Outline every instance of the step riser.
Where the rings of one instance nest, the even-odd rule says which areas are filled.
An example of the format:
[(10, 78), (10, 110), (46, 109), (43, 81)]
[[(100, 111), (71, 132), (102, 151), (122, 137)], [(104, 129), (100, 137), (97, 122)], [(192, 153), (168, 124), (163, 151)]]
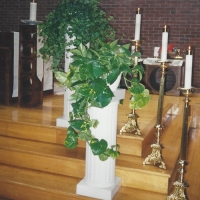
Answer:
[[(11, 137), (24, 139), (37, 141), (44, 142), (52, 143), (57, 144), (63, 144), (66, 137), (66, 132), (67, 132), (65, 128), (54, 127), (42, 126), (35, 125), (22, 123), (18, 123), (7, 121), (1, 121), (0, 119), (0, 135), (7, 136)], [(81, 147), (85, 147), (85, 142), (81, 141), (80, 141), (78, 146)]]
[(58, 194), (58, 192), (54, 191), (45, 190), (41, 188), (34, 187), (30, 187), (22, 184), (5, 182), (0, 181), (0, 195), (5, 197), (10, 198), (14, 200), (68, 200), (66, 199), (75, 200), (87, 200), (88, 198), (83, 197), (76, 195), (70, 194), (72, 195), (65, 193), (67, 194)]
[[(16, 123), (8, 122), (4, 122), (0, 121), (0, 135), (18, 138), (37, 141), (41, 142), (45, 142), (57, 144), (63, 144), (66, 137), (66, 129), (63, 128), (53, 127), (36, 126), (27, 124)], [(120, 144), (120, 153), (122, 153), (132, 155), (141, 156), (142, 152), (142, 140), (135, 140), (133, 139), (129, 140), (122, 138), (118, 137), (116, 142)], [(78, 147), (86, 148), (85, 147), (86, 145), (84, 141), (79, 141)]]
[(4, 149), (0, 149), (0, 162), (9, 165), (17, 166), (20, 167), (48, 172), (56, 174), (71, 176), (80, 178), (84, 177), (85, 167), (84, 162), (79, 161), (74, 159), (75, 160), (64, 159), (54, 158), (47, 155), (40, 155), (23, 152), (8, 150)]
[[(0, 155), (2, 155), (0, 158), (0, 162), (9, 165), (11, 165), (31, 169), (57, 174), (70, 176), (79, 178), (83, 178), (85, 173), (85, 166), (84, 162), (82, 162), (75, 160), (63, 160), (50, 157), (46, 155), (42, 156), (40, 155), (36, 155), (24, 152), (13, 151), (4, 149), (0, 149)], [(122, 186), (126, 186), (132, 188), (138, 188), (150, 191), (162, 193), (166, 193), (168, 190), (168, 177), (160, 177), (156, 175), (149, 174), (145, 174), (142, 172), (136, 172), (122, 169), (121, 170), (116, 167), (116, 176), (122, 177)], [(159, 182), (163, 184), (155, 184)]]

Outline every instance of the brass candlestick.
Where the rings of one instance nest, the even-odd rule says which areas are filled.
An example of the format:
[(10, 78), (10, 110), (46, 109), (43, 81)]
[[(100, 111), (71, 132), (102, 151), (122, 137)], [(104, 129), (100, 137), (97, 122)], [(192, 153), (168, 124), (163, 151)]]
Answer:
[(139, 52), (140, 51), (141, 41), (139, 40), (130, 40), (135, 44), (132, 46), (136, 46), (135, 47), (134, 51), (136, 52)]
[(175, 59), (183, 59), (183, 58), (180, 54), (180, 49), (177, 49), (177, 50), (176, 54)]
[(168, 64), (171, 62), (167, 61), (163, 62), (161, 61), (157, 61), (161, 63), (160, 68), (161, 66), (161, 76), (159, 93), (159, 97), (157, 113), (157, 125), (155, 126), (156, 130), (156, 143), (155, 143), (151, 145), (152, 151), (152, 153), (146, 157), (144, 161), (143, 162), (144, 165), (153, 163), (155, 165), (158, 163), (160, 163), (159, 167), (165, 169), (166, 169), (165, 163), (164, 162), (162, 158), (161, 151), (163, 147), (162, 146), (160, 143), (160, 136), (162, 132), (163, 127), (162, 122), (163, 103), (164, 97), (164, 90), (165, 76), (166, 72), (165, 71), (168, 66)]
[(178, 89), (182, 91), (182, 92), (185, 97), (184, 101), (185, 101), (184, 109), (183, 122), (182, 129), (182, 133), (181, 142), (179, 159), (178, 163), (180, 166), (178, 170), (179, 174), (179, 176), (178, 180), (174, 182), (174, 190), (167, 198), (167, 200), (175, 200), (179, 199), (183, 200), (187, 200), (185, 190), (188, 186), (184, 179), (185, 167), (187, 163), (186, 158), (187, 151), (188, 137), (188, 122), (189, 104), (189, 97), (195, 89), (195, 88), (192, 87), (191, 89), (179, 88)]
[(135, 110), (133, 109), (130, 114), (127, 115), (128, 119), (128, 122), (121, 128), (120, 133), (121, 134), (125, 132), (126, 134), (126, 132), (131, 133), (133, 133), (137, 135), (141, 135), (141, 133), (137, 122), (137, 118), (139, 117), (135, 112)]
[[(126, 133), (130, 133), (138, 135), (142, 135), (141, 134), (138, 124), (137, 119), (139, 117), (136, 113), (135, 109), (133, 109), (132, 108), (131, 113), (127, 114), (128, 120), (126, 124), (121, 128), (120, 133), (121, 134)], [(132, 41), (134, 44), (135, 48), (135, 52), (139, 52), (139, 48), (141, 44), (140, 41), (141, 40), (132, 40)], [(137, 65), (138, 63), (138, 58), (136, 57), (135, 56), (134, 65)]]

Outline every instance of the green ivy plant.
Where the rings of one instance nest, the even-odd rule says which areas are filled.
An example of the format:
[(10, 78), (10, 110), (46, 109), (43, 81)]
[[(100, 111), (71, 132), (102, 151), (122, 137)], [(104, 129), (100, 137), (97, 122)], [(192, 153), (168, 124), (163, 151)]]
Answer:
[[(115, 35), (115, 31), (110, 25), (109, 23), (112, 19), (112, 17), (107, 17), (105, 12), (99, 7), (100, 0), (62, 0), (53, 11), (52, 11), (46, 16), (46, 20), (41, 24), (39, 26), (39, 35), (42, 39), (41, 41), (43, 46), (40, 50), (43, 59), (48, 60), (52, 59), (52, 68), (58, 68), (60, 62), (63, 58), (70, 45), (78, 46), (81, 43), (85, 45), (88, 43), (90, 43), (91, 48), (99, 39), (103, 41), (114, 39)], [(66, 33), (71, 39), (74, 35), (76, 39), (67, 42), (65, 36)]]
[[(145, 88), (145, 86), (141, 83), (144, 72), (144, 69), (141, 63), (140, 62), (134, 65), (133, 66), (132, 73), (132, 77), (133, 79), (131, 83), (131, 85), (129, 85), (128, 81), (125, 76), (125, 83), (131, 95), (130, 101), (129, 104), (129, 108), (132, 110), (137, 110), (142, 108), (147, 105), (151, 98), (150, 97), (149, 90)], [(131, 55), (134, 57), (141, 58), (141, 53), (139, 52), (135, 52)]]
[[(73, 109), (70, 113), (70, 118), (67, 136), (64, 144), (68, 148), (75, 148), (78, 144), (78, 140), (85, 140), (89, 145), (94, 155), (98, 155), (101, 161), (108, 160), (108, 157), (117, 158), (119, 155), (119, 145), (108, 147), (108, 143), (103, 139), (99, 140), (91, 133), (91, 127), (96, 128), (99, 122), (95, 119), (91, 119), (88, 113), (88, 109), (91, 107), (103, 108), (110, 103), (114, 95), (109, 86), (117, 79), (120, 74), (124, 77), (129, 91), (134, 96), (131, 100), (131, 106), (143, 106), (148, 102), (146, 98), (148, 96), (144, 87), (140, 82), (142, 75), (144, 71), (141, 65), (134, 65), (134, 58), (135, 54), (131, 54), (129, 50), (130, 44), (119, 45), (117, 40), (107, 43), (100, 41), (92, 48), (88, 48), (81, 43), (76, 49), (71, 50), (73, 61), (70, 65), (68, 72), (63, 72), (58, 70), (54, 70), (57, 80), (66, 87), (73, 91), (71, 98), (71, 104)], [(133, 79), (126, 79), (127, 74), (131, 75)], [(139, 99), (140, 103), (136, 103)], [(133, 68), (129, 66), (134, 66)]]

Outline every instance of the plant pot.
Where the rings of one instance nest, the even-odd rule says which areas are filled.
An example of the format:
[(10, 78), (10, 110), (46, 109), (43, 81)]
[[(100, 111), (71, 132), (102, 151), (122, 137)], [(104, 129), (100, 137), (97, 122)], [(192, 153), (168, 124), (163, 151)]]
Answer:
[(111, 90), (111, 91), (115, 91), (118, 87), (121, 79), (122, 74), (120, 74), (114, 83), (110, 85), (109, 86)]

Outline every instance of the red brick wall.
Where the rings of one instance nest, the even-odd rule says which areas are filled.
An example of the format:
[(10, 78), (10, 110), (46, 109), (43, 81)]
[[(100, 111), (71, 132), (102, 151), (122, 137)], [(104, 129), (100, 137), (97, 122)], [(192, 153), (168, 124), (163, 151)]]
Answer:
[[(141, 38), (144, 41), (141, 47), (143, 57), (153, 57), (153, 47), (161, 45), (162, 30), (165, 24), (170, 26), (169, 43), (173, 43), (176, 47), (181, 48), (181, 51), (186, 50), (190, 44), (195, 50), (193, 69), (193, 86), (200, 88), (200, 0), (125, 0), (102, 0), (101, 5), (108, 15), (112, 15), (114, 17), (113, 26), (117, 32), (117, 38), (120, 38), (121, 43), (126, 43), (135, 38), (134, 37), (135, 19), (135, 14), (138, 7), (142, 9), (143, 14), (142, 15)], [(0, 0), (0, 31), (18, 31), (20, 20), (29, 18), (29, 0)], [(58, 0), (38, 0), (38, 5), (37, 20), (44, 20), (46, 15), (56, 6)]]
[(121, 41), (124, 43), (128, 42), (132, 39), (134, 39), (135, 19), (135, 14), (138, 7), (140, 7), (142, 10), (141, 40), (145, 40), (144, 41), (141, 47), (142, 49), (142, 57), (153, 57), (153, 47), (161, 45), (162, 37), (162, 30), (165, 24), (170, 27), (169, 39), (169, 43), (172, 43), (183, 51), (187, 49), (190, 44), (195, 50), (193, 58), (194, 59), (193, 70), (193, 86), (200, 88), (200, 1), (198, 0), (131, 0), (102, 0), (102, 7), (106, 10), (108, 14), (113, 16), (115, 19), (113, 23), (113, 27), (117, 30), (117, 38), (123, 38)]

